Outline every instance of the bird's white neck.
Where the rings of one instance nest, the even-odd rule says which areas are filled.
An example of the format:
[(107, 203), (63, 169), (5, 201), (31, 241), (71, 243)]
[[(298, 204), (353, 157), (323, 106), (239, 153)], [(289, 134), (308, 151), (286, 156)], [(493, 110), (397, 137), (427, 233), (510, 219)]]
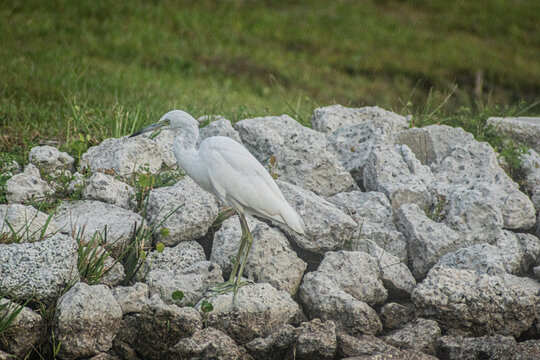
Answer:
[(197, 127), (193, 126), (186, 129), (183, 129), (177, 133), (174, 143), (173, 148), (174, 154), (177, 161), (185, 172), (189, 175), (191, 171), (191, 166), (189, 165), (196, 163), (196, 159), (195, 159), (198, 155), (198, 150), (196, 145), (199, 137), (199, 132)]

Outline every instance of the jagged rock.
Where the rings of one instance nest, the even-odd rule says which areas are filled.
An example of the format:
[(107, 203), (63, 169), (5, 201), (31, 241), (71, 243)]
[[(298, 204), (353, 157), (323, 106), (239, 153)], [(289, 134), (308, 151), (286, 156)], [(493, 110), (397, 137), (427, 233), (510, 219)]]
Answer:
[(396, 224), (399, 230), (404, 234), (408, 241), (411, 271), (416, 279), (424, 277), (431, 268), (443, 255), (456, 249), (462, 245), (462, 241), (457, 232), (449, 228), (445, 225), (431, 220), (426, 215), (416, 204), (405, 204), (399, 208), (396, 214)]
[(145, 133), (137, 137), (144, 138), (150, 140), (154, 143), (157, 152), (162, 159), (165, 166), (170, 167), (176, 167), (177, 163), (176, 159), (174, 155), (173, 146), (177, 131), (170, 129), (161, 129), (156, 132)]
[(428, 354), (435, 355), (437, 350), (437, 342), (441, 335), (441, 330), (436, 321), (418, 318), (398, 329), (393, 331), (383, 337), (383, 340), (396, 347), (402, 349), (413, 349)]
[(330, 320), (323, 323), (318, 319), (314, 319), (311, 321), (301, 323), (295, 332), (295, 350), (296, 358), (301, 359), (332, 359), (336, 350), (337, 345), (336, 332), (336, 328), (334, 322)]
[(391, 360), (396, 359), (419, 360), (437, 360), (437, 358), (433, 356), (419, 352), (411, 350), (396, 350), (396, 351), (381, 353), (356, 357), (352, 357), (341, 359), (344, 360)]
[(112, 252), (114, 256), (120, 254), (128, 245), (134, 233), (135, 227), (146, 227), (146, 223), (140, 215), (114, 205), (92, 200), (84, 200), (72, 202), (65, 201), (60, 204), (52, 221), (63, 233), (72, 234), (86, 242), (90, 241), (97, 233), (107, 249)]
[(480, 274), (474, 271), (441, 267), (434, 267), (428, 274), (425, 280), (416, 287), (412, 295), (412, 299), (420, 316), (439, 320), (441, 324), (447, 327), (460, 329), (476, 336), (495, 333), (518, 336), (530, 327), (537, 314), (536, 305), (539, 297), (525, 290), (509, 286), (500, 277), (484, 274)]
[[(307, 264), (298, 257), (296, 253), (291, 247), (287, 238), (279, 229), (269, 227), (266, 223), (249, 217), (248, 222), (253, 238), (253, 244), (247, 260), (244, 276), (253, 281), (269, 283), (279, 290), (285, 290), (293, 297), (297, 291)], [(238, 217), (234, 216), (223, 222), (219, 230), (214, 235), (210, 260), (220, 265), (224, 271), (224, 275), (230, 273), (232, 266), (232, 259), (236, 257), (241, 237), (241, 229)]]
[(247, 360), (253, 358), (246, 353), (245, 349), (239, 346), (228, 336), (219, 330), (211, 328), (206, 328), (196, 332), (189, 338), (182, 339), (175, 345), (168, 350), (165, 359), (187, 359), (198, 360), (209, 359), (232, 360)]
[(486, 125), (494, 127), (499, 132), (517, 141), (528, 145), (536, 151), (540, 152), (540, 117), (491, 117), (487, 119)]
[(414, 203), (422, 207), (428, 206), (430, 197), (427, 186), (433, 181), (431, 171), (427, 166), (421, 164), (415, 157), (414, 153), (406, 146), (394, 146), (390, 144), (379, 144), (373, 148), (369, 155), (364, 168), (363, 177), (363, 182), (366, 189), (372, 191), (378, 191), (384, 193), (390, 200), (393, 209), (397, 209), (401, 204)]
[(198, 243), (194, 241), (184, 241), (173, 247), (164, 247), (163, 251), (159, 252), (155, 250), (148, 254), (148, 261), (145, 262), (142, 273), (142, 279), (149, 272), (153, 270), (164, 270), (166, 271), (181, 270), (185, 269), (198, 262), (207, 260), (206, 259), (203, 247)]
[(0, 165), (0, 175), (1, 175), (5, 177), (10, 177), (21, 172), (22, 171), (22, 167), (21, 166), (17, 161), (13, 160), (12, 161), (8, 161), (4, 162)]
[(120, 306), (122, 310), (123, 315), (131, 313), (137, 313), (142, 312), (144, 306), (147, 302), (149, 295), (149, 290), (147, 285), (139, 282), (131, 286), (118, 286), (111, 289), (112, 294)]
[(15, 175), (6, 181), (6, 198), (8, 203), (24, 203), (31, 200), (34, 200), (39, 202), (44, 200), (46, 196), (53, 193), (54, 191), (47, 182), (41, 179), (38, 171), (38, 176), (24, 172)]
[(336, 205), (354, 219), (359, 226), (352, 238), (350, 245), (350, 250), (358, 250), (367, 252), (374, 256), (371, 252), (365, 250), (372, 242), (376, 244), (387, 252), (398, 257), (400, 261), (407, 261), (407, 246), (405, 237), (399, 232), (393, 222), (393, 216), (390, 203), (384, 194), (379, 192), (368, 192), (352, 191), (338, 194), (326, 199), (331, 203)]
[(497, 359), (516, 359), (514, 354), (517, 343), (512, 336), (493, 335), (491, 336), (485, 336), (474, 338), (466, 338), (459, 336), (444, 336), (439, 339), (439, 356), (444, 359), (455, 360)]
[(54, 224), (48, 223), (49, 216), (31, 206), (27, 206), (19, 204), (3, 205), (0, 205), (0, 236), (5, 237), (13, 237), (19, 240), (17, 242), (35, 241), (39, 239), (43, 236), (47, 236), (54, 233), (58, 230)]
[(100, 353), (90, 358), (89, 360), (120, 360), (121, 358), (115, 355), (113, 355), (106, 353)]
[(72, 238), (60, 234), (56, 234), (42, 241), (29, 243), (17, 243), (6, 245), (0, 244), (0, 292), (7, 293), (16, 298), (29, 299), (35, 299), (47, 304), (54, 300), (69, 284), (79, 279), (79, 274), (77, 269), (78, 249), (77, 243)]
[(257, 337), (263, 337), (267, 336), (280, 327), (295, 322), (301, 315), (300, 309), (287, 292), (277, 290), (270, 285), (265, 283), (252, 284), (241, 287), (238, 291), (235, 307), (232, 307), (233, 293), (228, 293), (215, 296), (208, 299), (212, 304), (214, 308), (208, 315), (207, 323), (209, 327), (214, 327), (226, 333), (241, 344), (245, 343)]
[(436, 181), (447, 185), (455, 191), (480, 190), (485, 198), (489, 198), (495, 202), (502, 215), (504, 227), (511, 229), (528, 229), (534, 227), (534, 208), (529, 198), (519, 190), (518, 185), (510, 179), (498, 164), (496, 153), (489, 144), (477, 142), (472, 135), (459, 128), (453, 128), (446, 126), (433, 125), (425, 127), (405, 130), (398, 135), (397, 143), (408, 145), (422, 162), (430, 167)]
[[(186, 268), (171, 270), (153, 270), (148, 273), (144, 280), (149, 287), (151, 293), (158, 293), (164, 302), (170, 304), (174, 303), (180, 306), (190, 303), (194, 304), (203, 298), (205, 292), (209, 285), (217, 283), (223, 282), (222, 271), (218, 265), (208, 261), (199, 261)], [(183, 299), (175, 300), (171, 297), (175, 291), (182, 291), (184, 295)]]
[(219, 119), (211, 122), (204, 127), (200, 129), (199, 134), (199, 142), (209, 137), (218, 136), (224, 136), (229, 137), (241, 144), (243, 143), (238, 132), (232, 126), (230, 121), (224, 118)]
[(393, 134), (391, 125), (386, 123), (379, 123), (371, 121), (366, 121), (361, 123), (341, 128), (327, 136), (327, 148), (336, 154), (339, 161), (351, 174), (357, 183), (363, 186), (363, 178), (364, 168), (368, 160), (369, 155), (375, 146), (382, 143), (392, 143)]
[(324, 135), (311, 129), (304, 127), (287, 115), (279, 117), (265, 117), (240, 121), (235, 126), (248, 150), (265, 166), (271, 157), (275, 155), (276, 161), (274, 170), (281, 180), (286, 181), (319, 194), (329, 196), (340, 192), (357, 189), (357, 186), (349, 172), (342, 166), (335, 155), (326, 149), (326, 143)]
[(385, 123), (391, 125), (394, 132), (408, 128), (409, 122), (408, 118), (404, 117), (392, 112), (383, 109), (377, 106), (357, 108), (348, 108), (341, 105), (332, 105), (315, 109), (311, 121), (313, 129), (325, 133), (329, 133), (341, 128), (351, 125), (370, 121), (376, 123)]
[(121, 181), (114, 178), (113, 176), (97, 172), (92, 175), (88, 180), (82, 192), (83, 198), (91, 200), (97, 200), (108, 203), (130, 210), (136, 209), (136, 194), (134, 189), (129, 185)]
[(337, 252), (327, 252), (324, 257), (317, 271), (322, 273), (332, 280), (344, 291), (356, 299), (364, 302), (371, 306), (380, 305), (387, 299), (387, 292), (382, 282), (380, 271), (377, 259), (366, 253), (359, 251), (339, 251)]
[[(37, 344), (41, 339), (46, 329), (46, 324), (41, 316), (27, 307), (23, 307), (19, 313), (14, 319), (7, 331), (2, 333), (0, 337), (0, 349), (4, 350), (18, 358), (24, 358)], [(17, 304), (5, 299), (0, 298), (0, 319), (5, 319), (5, 315), (17, 311), (22, 305)]]
[(149, 299), (144, 306), (142, 312), (128, 314), (123, 317), (121, 326), (114, 340), (114, 345), (113, 350), (117, 353), (123, 353), (127, 355), (131, 358), (138, 355), (145, 359), (162, 359), (168, 349), (178, 343), (181, 339), (189, 337), (202, 328), (202, 320), (197, 310), (191, 307), (179, 307), (175, 305), (165, 305), (157, 295)]
[(51, 146), (40, 146), (34, 147), (30, 150), (29, 158), (29, 162), (33, 164), (42, 171), (48, 174), (52, 174), (56, 172), (66, 170), (71, 171), (73, 168), (74, 158), (65, 152), (61, 152), (57, 149)]
[(286, 324), (275, 330), (275, 332), (264, 338), (260, 337), (256, 338), (245, 344), (245, 347), (254, 358), (263, 360), (270, 359), (281, 360), (287, 358), (292, 351), (291, 346), (293, 344), (295, 337), (295, 327)]
[(102, 284), (110, 286), (115, 286), (120, 284), (124, 280), (126, 276), (124, 268), (122, 264), (110, 256), (107, 256), (104, 261), (104, 267), (103, 269), (105, 273), (99, 281), (99, 284)]
[(340, 249), (352, 236), (357, 226), (356, 222), (350, 217), (338, 208), (322, 198), (309, 191), (303, 189), (291, 184), (278, 180), (277, 183), (285, 198), (295, 209), (304, 221), (306, 234), (302, 236), (291, 231), (290, 236), (297, 245), (306, 250), (315, 253), (321, 253), (327, 251)]
[[(152, 190), (149, 195), (147, 213), (147, 220), (152, 223), (161, 223), (165, 217), (172, 213), (160, 226), (154, 234), (154, 239), (166, 245), (171, 246), (175, 245), (182, 241), (194, 240), (205, 235), (211, 225), (218, 215), (218, 207), (216, 198), (211, 194), (205, 191), (201, 188), (190, 178), (186, 177), (172, 186), (159, 188)], [(168, 228), (168, 234), (162, 234), (160, 229)]]
[(382, 340), (372, 335), (365, 335), (351, 336), (343, 332), (338, 332), (337, 336), (338, 344), (338, 351), (343, 358), (356, 356), (371, 355), (381, 353), (393, 353), (399, 350), (388, 344)]
[(412, 321), (415, 317), (414, 306), (411, 304), (387, 303), (381, 308), (380, 313), (380, 318), (385, 329), (390, 330), (395, 330)]
[(152, 173), (156, 173), (161, 169), (163, 162), (163, 158), (154, 141), (140, 136), (131, 138), (126, 137), (118, 138), (111, 138), (104, 140), (101, 144), (89, 148), (87, 152), (82, 155), (80, 163), (80, 169), (89, 168), (93, 173), (113, 170), (116, 175), (123, 176), (127, 176), (142, 169), (147, 169)]
[(316, 271), (305, 275), (299, 291), (299, 297), (308, 315), (312, 318), (316, 317), (322, 320), (333, 320), (337, 328), (350, 334), (355, 335), (362, 333), (369, 334), (378, 334), (382, 329), (382, 325), (375, 311), (364, 302), (356, 299), (341, 289), (337, 283), (322, 272)]
[(406, 265), (397, 257), (379, 247), (378, 245), (371, 241), (366, 239), (362, 239), (355, 248), (368, 254), (375, 258), (380, 270), (382, 282), (385, 288), (387, 289), (390, 296), (398, 298), (408, 298), (416, 285), (416, 280)]
[(536, 339), (537, 340), (528, 340), (517, 344), (515, 351), (513, 355), (515, 360), (536, 359), (540, 358), (540, 341)]
[(530, 196), (533, 204), (538, 213), (540, 210), (540, 155), (534, 150), (530, 149), (530, 150), (521, 156), (522, 162), (520, 170), (522, 174), (523, 180), (523, 185), (525, 189)]
[(120, 306), (116, 301), (107, 287), (103, 285), (90, 286), (84, 283), (77, 283), (58, 300), (54, 321), (55, 335), (57, 339), (61, 344), (59, 356), (63, 358), (76, 358), (93, 356), (99, 353), (108, 351), (112, 346), (112, 342), (116, 332), (119, 328), (122, 317), (122, 311)]

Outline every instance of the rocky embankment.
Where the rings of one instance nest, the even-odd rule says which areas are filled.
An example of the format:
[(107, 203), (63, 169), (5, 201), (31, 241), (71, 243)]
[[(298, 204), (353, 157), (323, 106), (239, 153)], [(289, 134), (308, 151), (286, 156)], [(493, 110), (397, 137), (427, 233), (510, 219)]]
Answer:
[[(216, 223), (222, 207), (215, 199), (186, 176), (174, 185), (150, 189), (141, 208), (139, 191), (126, 180), (143, 167), (148, 174), (176, 164), (172, 152), (173, 133), (164, 131), (155, 137), (108, 139), (84, 153), (75, 169), (73, 157), (47, 146), (33, 148), (24, 171), (14, 163), (9, 170), (13, 176), (7, 181), (7, 205), (0, 205), (0, 231), (6, 244), (0, 244), (0, 292), (14, 300), (31, 300), (15, 319), (11, 331), (0, 337), (0, 360), (11, 355), (22, 358), (53, 335), (59, 359), (368, 359), (396, 358), (411, 359), (540, 359), (540, 226), (536, 217), (540, 206), (540, 157), (533, 148), (540, 137), (540, 119), (527, 119), (528, 132), (520, 140), (533, 139), (516, 183), (502, 169), (490, 144), (478, 142), (462, 129), (436, 125), (409, 129), (409, 119), (376, 107), (353, 109), (335, 105), (314, 110), (311, 130), (285, 115), (243, 120), (232, 126), (227, 119), (211, 117), (212, 122), (201, 130), (201, 138), (223, 134), (243, 143), (276, 177), (283, 194), (306, 222), (306, 235), (290, 234), (271, 223), (250, 219), (254, 241), (244, 275), (253, 283), (240, 288), (235, 308), (231, 307), (232, 294), (210, 296), (204, 292), (208, 285), (227, 278), (240, 240), (240, 227), (237, 216)], [(108, 272), (91, 282), (80, 273), (81, 251), (86, 243), (95, 245), (96, 232), (107, 255), (104, 266)], [(155, 229), (138, 272), (125, 287), (128, 267), (126, 252), (144, 229)], [(79, 189), (83, 200), (63, 201), (50, 216), (30, 206), (60, 191), (53, 179), (70, 178), (61, 191), (68, 193)], [(491, 123), (512, 136), (513, 122), (494, 118)], [(21, 241), (7, 243), (16, 232)]]

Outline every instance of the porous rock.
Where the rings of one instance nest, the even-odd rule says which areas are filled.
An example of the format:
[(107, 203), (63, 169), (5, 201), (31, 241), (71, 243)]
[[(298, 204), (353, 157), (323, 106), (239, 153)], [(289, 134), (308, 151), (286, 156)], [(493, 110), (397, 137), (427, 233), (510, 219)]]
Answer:
[(247, 148), (262, 164), (266, 166), (271, 157), (275, 156), (275, 165), (274, 170), (281, 180), (286, 181), (325, 196), (330, 196), (337, 193), (358, 188), (349, 172), (343, 167), (334, 154), (326, 149), (326, 143), (324, 135), (311, 129), (304, 127), (287, 115), (279, 117), (267, 117), (243, 120), (237, 123), (235, 127), (239, 132), (243, 142)]
[(118, 286), (111, 289), (112, 294), (120, 306), (122, 310), (123, 315), (131, 313), (137, 313), (142, 311), (149, 297), (149, 290), (147, 285), (143, 283), (138, 282), (131, 286)]
[(290, 232), (290, 236), (297, 245), (306, 250), (315, 253), (321, 253), (327, 251), (340, 249), (352, 236), (357, 227), (356, 222), (349, 216), (334, 205), (313, 193), (288, 183), (278, 180), (277, 183), (285, 198), (297, 212), (304, 221), (306, 233), (302, 235)]
[(184, 241), (173, 247), (164, 247), (161, 252), (154, 250), (147, 255), (148, 259), (144, 264), (141, 278), (144, 278), (148, 272), (158, 270), (170, 271), (175, 270), (183, 270), (198, 262), (206, 260), (206, 259), (203, 247), (198, 243), (194, 241)]
[(277, 329), (273, 333), (266, 337), (255, 338), (244, 345), (251, 355), (256, 359), (266, 360), (270, 359), (277, 360), (286, 359), (290, 354), (292, 350), (291, 348), (295, 338), (295, 328), (291, 325), (286, 324)]
[(491, 117), (487, 119), (486, 125), (491, 126), (501, 133), (519, 142), (527, 145), (534, 149), (535, 151), (540, 152), (540, 117)]
[(364, 302), (356, 299), (341, 289), (337, 283), (322, 272), (316, 271), (305, 275), (300, 288), (299, 297), (308, 315), (312, 318), (316, 317), (322, 320), (333, 320), (338, 330), (344, 331), (352, 335), (356, 335), (361, 333), (368, 334), (378, 334), (382, 329), (382, 325), (375, 311)]
[(27, 206), (19, 204), (14, 204), (8, 205), (0, 204), (0, 236), (14, 237), (21, 241), (34, 241), (40, 239), (40, 238), (54, 233), (58, 230), (54, 224), (48, 223), (49, 216), (31, 206)]
[(142, 136), (139, 136), (131, 138), (127, 137), (106, 139), (101, 144), (89, 148), (87, 152), (82, 155), (80, 163), (81, 169), (90, 169), (92, 173), (108, 171), (113, 171), (115, 175), (123, 176), (127, 176), (142, 169), (147, 169), (152, 173), (156, 173), (161, 169), (163, 162), (163, 156), (159, 151), (154, 141)]
[(96, 172), (88, 180), (82, 191), (82, 194), (85, 199), (93, 200), (97, 200), (115, 205), (125, 209), (132, 210), (136, 207), (136, 197), (135, 190), (129, 185), (107, 174)]
[[(241, 287), (238, 291), (235, 307), (232, 307), (233, 293), (228, 293), (214, 296), (207, 299), (213, 304), (213, 310), (208, 315), (207, 322), (209, 327), (214, 327), (226, 333), (241, 344), (245, 343), (257, 337), (265, 337), (280, 327), (297, 321), (301, 315), (300, 309), (287, 292), (277, 290), (269, 284), (262, 283), (258, 284), (251, 284)], [(200, 303), (196, 306), (200, 307)]]
[(533, 204), (537, 212), (540, 212), (540, 154), (531, 149), (521, 156), (522, 163), (520, 170), (522, 174), (523, 179), (522, 183), (525, 189), (530, 196)]
[(497, 333), (503, 335), (511, 335), (518, 336), (530, 327), (537, 314), (536, 305), (539, 299), (535, 294), (517, 287), (507, 285), (504, 280), (499, 277), (486, 274), (480, 274), (475, 271), (442, 267), (434, 267), (423, 282), (417, 285), (412, 295), (412, 299), (419, 315), (437, 320), (446, 327), (459, 329), (477, 336)]
[(310, 321), (301, 323), (295, 332), (295, 354), (298, 359), (332, 359), (337, 348), (336, 329), (334, 322), (330, 320), (330, 321), (323, 322), (318, 319), (314, 319)]
[(396, 214), (396, 224), (399, 230), (404, 234), (407, 239), (411, 270), (413, 275), (417, 279), (424, 277), (432, 266), (444, 255), (459, 248), (462, 242), (459, 234), (442, 223), (438, 223), (428, 218), (424, 212), (415, 204), (405, 204), (399, 208)]
[(313, 129), (324, 133), (330, 133), (340, 128), (355, 124), (362, 123), (369, 121), (377, 123), (385, 123), (392, 126), (393, 131), (403, 130), (409, 127), (409, 120), (405, 117), (383, 109), (377, 106), (357, 108), (348, 108), (341, 105), (332, 105), (330, 106), (316, 108), (311, 118), (311, 122)]
[[(253, 281), (269, 283), (279, 290), (284, 290), (293, 296), (297, 291), (307, 264), (297, 256), (296, 252), (292, 249), (286, 236), (278, 229), (270, 227), (266, 223), (249, 217), (248, 222), (253, 238), (253, 244), (247, 260), (244, 276)], [(220, 265), (224, 271), (224, 275), (230, 273), (232, 266), (232, 259), (236, 257), (241, 237), (241, 229), (238, 217), (234, 216), (223, 222), (219, 230), (214, 235), (210, 260)]]
[(213, 328), (206, 328), (196, 332), (189, 338), (182, 339), (168, 350), (164, 359), (187, 359), (198, 360), (209, 359), (232, 360), (243, 360), (254, 359), (248, 354), (245, 349), (237, 345), (231, 338), (221, 331)]
[(197, 310), (191, 307), (179, 307), (175, 305), (166, 305), (157, 295), (151, 297), (145, 304), (141, 312), (128, 314), (123, 317), (121, 326), (114, 340), (113, 350), (117, 353), (123, 353), (131, 357), (138, 356), (150, 359), (159, 359), (164, 358), (166, 351), (171, 347), (178, 343), (181, 339), (189, 337), (202, 328), (202, 320)]
[(393, 209), (397, 209), (401, 204), (414, 203), (423, 208), (429, 203), (430, 197), (428, 186), (433, 180), (430, 168), (420, 163), (416, 158), (413, 152), (406, 146), (394, 146), (390, 144), (381, 144), (374, 147), (368, 157), (363, 174), (363, 182), (366, 189), (370, 191), (378, 191), (384, 193), (390, 200)]
[(372, 335), (362, 335), (352, 336), (342, 332), (338, 332), (337, 336), (339, 353), (343, 358), (348, 357), (370, 355), (381, 353), (393, 353), (398, 351), (398, 349), (388, 344), (379, 338)]
[(382, 322), (385, 329), (389, 330), (393, 330), (397, 329), (410, 322), (414, 319), (415, 315), (414, 308), (413, 304), (387, 303), (380, 310), (380, 318)]
[(122, 317), (122, 311), (120, 306), (116, 301), (108, 287), (101, 285), (90, 286), (84, 283), (78, 283), (59, 299), (54, 319), (55, 335), (57, 339), (61, 344), (59, 356), (63, 358), (74, 358), (87, 357), (108, 351), (112, 346), (112, 342), (119, 327)]
[(100, 279), (98, 283), (103, 285), (114, 286), (118, 285), (123, 282), (126, 276), (124, 268), (122, 264), (118, 261), (116, 261), (112, 256), (108, 256), (104, 259), (103, 268), (104, 274)]
[[(149, 222), (157, 224), (161, 223), (154, 235), (155, 240), (169, 246), (175, 245), (182, 241), (194, 240), (205, 235), (211, 225), (218, 215), (218, 207), (216, 198), (211, 194), (202, 189), (190, 178), (186, 177), (179, 181), (173, 186), (158, 188), (151, 191), (148, 198), (147, 219)], [(166, 227), (168, 230), (166, 235), (159, 230)], [(164, 221), (162, 220), (168, 216)]]
[(42, 180), (39, 176), (33, 175), (24, 172), (15, 175), (6, 181), (6, 198), (8, 203), (24, 203), (31, 200), (39, 201), (43, 201), (47, 195), (52, 194), (54, 191), (46, 181)]
[[(0, 338), (0, 348), (8, 352), (18, 358), (24, 358), (37, 344), (43, 335), (46, 329), (46, 324), (41, 316), (27, 307), (22, 307), (22, 309), (10, 324), (8, 331), (4, 332)], [(22, 305), (12, 302), (6, 299), (0, 299), (0, 319), (5, 319), (6, 313), (11, 313), (19, 310)]]
[(439, 356), (451, 360), (474, 360), (483, 358), (486, 359), (515, 359), (514, 352), (517, 344), (515, 340), (512, 336), (493, 335), (477, 337), (465, 337), (448, 335), (439, 338)]
[(146, 227), (146, 223), (140, 215), (114, 205), (92, 200), (83, 200), (72, 202), (64, 201), (59, 206), (52, 220), (61, 232), (80, 237), (83, 241), (87, 242), (91, 240), (97, 232), (107, 250), (112, 251), (113, 255), (117, 255), (129, 245), (129, 241), (132, 237), (136, 227)]
[(366, 253), (359, 251), (340, 251), (336, 252), (327, 252), (317, 271), (322, 273), (332, 280), (344, 291), (356, 299), (364, 302), (371, 306), (383, 304), (387, 297), (387, 292), (383, 285), (377, 259)]
[(79, 274), (77, 269), (78, 249), (77, 243), (70, 237), (60, 234), (56, 234), (42, 241), (29, 243), (17, 243), (6, 245), (0, 244), (0, 288), (0, 292), (9, 293), (16, 298), (29, 299), (33, 298), (48, 304), (56, 298), (65, 288), (70, 283), (79, 279)]
[(29, 162), (33, 164), (38, 168), (45, 173), (51, 174), (60, 171), (66, 170), (71, 171), (73, 168), (74, 158), (65, 152), (61, 152), (57, 149), (51, 146), (40, 146), (34, 147), (30, 150), (29, 158)]
[(418, 318), (398, 329), (393, 331), (383, 337), (384, 341), (400, 349), (413, 349), (428, 354), (435, 355), (437, 350), (437, 342), (441, 335), (441, 330), (436, 321)]
[(229, 137), (241, 144), (243, 143), (238, 132), (232, 126), (230, 121), (224, 118), (217, 119), (219, 120), (212, 121), (207, 125), (199, 130), (199, 142), (209, 137), (218, 136), (222, 136)]

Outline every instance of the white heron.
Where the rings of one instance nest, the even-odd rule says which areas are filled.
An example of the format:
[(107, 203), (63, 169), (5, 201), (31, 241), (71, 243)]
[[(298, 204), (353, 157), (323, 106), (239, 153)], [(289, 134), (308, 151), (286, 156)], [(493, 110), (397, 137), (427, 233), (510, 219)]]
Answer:
[(214, 291), (225, 292), (233, 291), (233, 307), (235, 302), (238, 289), (241, 285), (241, 279), (253, 240), (245, 215), (254, 215), (284, 224), (289, 228), (300, 234), (304, 234), (304, 223), (300, 216), (286, 200), (272, 177), (266, 170), (244, 146), (230, 138), (221, 136), (210, 137), (203, 140), (197, 149), (197, 144), (199, 136), (198, 123), (190, 114), (180, 110), (172, 110), (164, 115), (157, 123), (148, 126), (129, 136), (131, 137), (166, 127), (177, 131), (173, 147), (174, 154), (178, 163), (187, 175), (193, 179), (200, 187), (216, 196), (221, 202), (235, 210), (239, 217), (242, 230), (241, 241), (229, 280), (224, 283), (213, 286)]

